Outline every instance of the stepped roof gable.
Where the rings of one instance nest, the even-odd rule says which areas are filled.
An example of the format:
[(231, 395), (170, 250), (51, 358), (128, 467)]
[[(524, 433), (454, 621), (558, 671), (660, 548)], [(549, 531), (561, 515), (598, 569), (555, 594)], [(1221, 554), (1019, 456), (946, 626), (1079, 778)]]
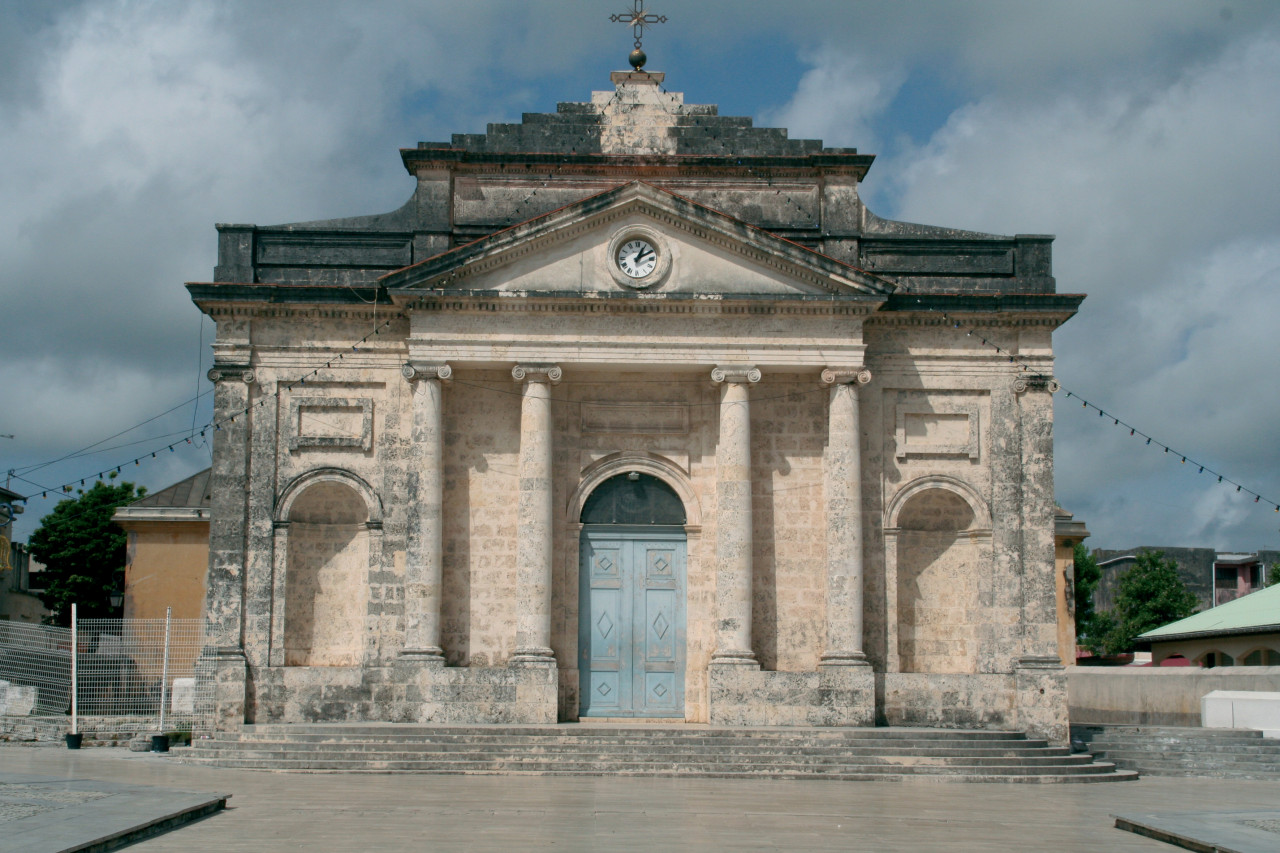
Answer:
[[(638, 298), (677, 297), (816, 297), (824, 299), (885, 301), (895, 288), (890, 282), (666, 190), (640, 181), (633, 181), (394, 272), (379, 280), (388, 290), (409, 296), (424, 290), (446, 292), (502, 292), (526, 295), (607, 295)], [(613, 270), (617, 242), (629, 235), (647, 235), (676, 268), (659, 282), (628, 281)]]

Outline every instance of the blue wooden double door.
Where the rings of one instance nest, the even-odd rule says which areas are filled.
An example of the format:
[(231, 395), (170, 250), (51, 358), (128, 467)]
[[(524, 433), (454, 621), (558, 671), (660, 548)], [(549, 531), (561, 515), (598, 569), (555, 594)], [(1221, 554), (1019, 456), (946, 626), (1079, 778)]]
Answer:
[(580, 717), (683, 717), (685, 661), (686, 537), (683, 528), (641, 525), (587, 525), (583, 530), (580, 546), (580, 588), (579, 609)]

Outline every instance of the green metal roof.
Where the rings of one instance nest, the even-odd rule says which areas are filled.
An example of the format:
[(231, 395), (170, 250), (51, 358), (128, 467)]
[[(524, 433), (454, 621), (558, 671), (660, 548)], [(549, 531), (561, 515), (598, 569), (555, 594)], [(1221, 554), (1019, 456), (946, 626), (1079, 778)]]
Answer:
[(1280, 584), (1257, 591), (1232, 601), (1139, 635), (1138, 640), (1153, 641), (1204, 635), (1257, 633), (1273, 630), (1280, 630)]

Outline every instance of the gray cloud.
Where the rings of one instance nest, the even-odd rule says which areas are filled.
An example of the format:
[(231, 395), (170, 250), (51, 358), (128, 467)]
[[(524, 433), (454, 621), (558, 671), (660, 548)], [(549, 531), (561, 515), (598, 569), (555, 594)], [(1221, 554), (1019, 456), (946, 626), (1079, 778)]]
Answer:
[[(1277, 173), (1268, 162), (1277, 137), (1277, 6), (1269, 2), (1097, 0), (1054, 5), (1013, 2), (843, 2), (747, 0), (664, 5), (672, 21), (645, 40), (655, 68), (677, 68), (709, 56), (724, 92), (700, 79), (667, 77), (695, 103), (756, 97), (753, 115), (804, 136), (882, 153), (867, 188), (882, 213), (969, 228), (1055, 232), (1059, 289), (1090, 292), (1082, 313), (1057, 335), (1060, 377), (1132, 420), (1274, 494), (1280, 467), (1266, 427), (1279, 414), (1269, 368), (1276, 358)], [(0, 419), (5, 467), (61, 455), (188, 398), (200, 373), (200, 319), (180, 284), (212, 273), (216, 221), (283, 222), (392, 209), (412, 191), (394, 149), (588, 97), (630, 46), (625, 32), (606, 20), (616, 2), (385, 2), (169, 3), (120, 0), (0, 6), (0, 198), (0, 333), (8, 348), (0, 372), (7, 405)], [(1274, 518), (1188, 481), (1185, 473), (1061, 406), (1059, 416), (1059, 496), (1111, 545), (1141, 540), (1248, 547), (1280, 541)], [(895, 97), (922, 75), (957, 93), (958, 109), (936, 118), (937, 134), (918, 147), (902, 142), (893, 123)], [(783, 56), (810, 70), (782, 83), (791, 96), (772, 102), (751, 93)], [(203, 449), (134, 472), (155, 488), (208, 461)], [(30, 475), (51, 486), (90, 473), (132, 451), (124, 449)], [(156, 432), (175, 432), (192, 423), (190, 408), (154, 425)], [(24, 520), (27, 530), (45, 506), (38, 502)]]

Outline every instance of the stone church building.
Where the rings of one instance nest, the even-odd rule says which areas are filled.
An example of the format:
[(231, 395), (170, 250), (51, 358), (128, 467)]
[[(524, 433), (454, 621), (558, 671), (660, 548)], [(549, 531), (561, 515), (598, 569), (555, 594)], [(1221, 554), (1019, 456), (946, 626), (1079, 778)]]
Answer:
[(216, 417), (207, 609), (217, 724), (328, 721), (553, 723), (559, 720), (655, 718), (729, 725), (837, 726), (912, 725), (1014, 729), (1065, 740), (1067, 702), (1057, 646), (1053, 535), (1051, 335), (1084, 297), (1055, 293), (1048, 236), (1001, 236), (884, 220), (863, 206), (858, 189), (874, 157), (795, 138), (667, 92), (662, 74), (628, 70), (587, 102), (400, 151), (417, 187), (404, 207), (386, 214), (276, 226), (221, 224), (214, 282), (187, 285), (197, 306), (215, 321)]

